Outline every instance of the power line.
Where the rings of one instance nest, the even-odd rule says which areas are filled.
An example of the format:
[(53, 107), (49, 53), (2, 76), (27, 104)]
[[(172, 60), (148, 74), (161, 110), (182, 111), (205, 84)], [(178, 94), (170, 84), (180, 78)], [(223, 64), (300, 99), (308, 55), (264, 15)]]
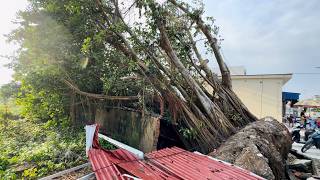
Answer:
[(298, 73), (293, 73), (291, 74), (304, 75), (316, 75), (320, 74), (320, 73), (309, 73), (297, 72)]

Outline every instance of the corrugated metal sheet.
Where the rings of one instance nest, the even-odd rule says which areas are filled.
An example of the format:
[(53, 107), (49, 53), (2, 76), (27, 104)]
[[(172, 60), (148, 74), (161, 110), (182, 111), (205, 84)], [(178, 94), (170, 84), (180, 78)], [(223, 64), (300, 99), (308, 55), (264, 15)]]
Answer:
[(129, 174), (140, 178), (145, 180), (170, 179), (178, 179), (170, 175), (164, 171), (153, 165), (145, 161), (140, 160), (131, 153), (127, 151), (122, 149), (118, 149), (113, 151), (107, 151), (100, 149), (91, 149), (89, 152), (89, 158), (96, 176), (98, 180), (116, 180), (127, 179), (120, 174)]
[(132, 153), (123, 149), (119, 149), (112, 151), (108, 151), (101, 148), (98, 141), (98, 128), (96, 128), (96, 132), (93, 141), (93, 148), (89, 150), (88, 155), (97, 179), (98, 180), (124, 180), (133, 179), (122, 175), (125, 174), (146, 180), (181, 179), (199, 180), (203, 179), (208, 180), (221, 179), (254, 180), (263, 179), (250, 172), (223, 162), (207, 157), (207, 156), (194, 153), (175, 147), (171, 148), (167, 148), (149, 153), (145, 155), (145, 160), (140, 160)]
[(255, 175), (250, 172), (220, 161), (215, 160), (211, 159), (206, 156), (197, 154), (190, 152), (184, 150), (176, 147), (171, 148), (167, 148), (147, 154), (146, 156), (152, 163), (159, 164), (167, 169), (172, 173), (178, 176), (183, 179), (191, 179), (189, 180), (198, 179), (227, 179), (248, 180), (253, 179), (251, 180), (264, 179)]
[(92, 165), (92, 168), (95, 173), (97, 180), (124, 180), (124, 179), (121, 174), (117, 167), (114, 164), (114, 163), (110, 161), (110, 159), (104, 150), (100, 149), (90, 149), (88, 155)]
[(264, 179), (255, 175), (250, 172), (220, 161), (212, 159), (206, 156), (186, 151), (176, 147), (168, 148), (146, 154), (146, 160), (140, 160), (131, 153), (125, 150), (121, 149), (113, 151), (107, 151), (100, 149), (91, 149), (89, 152), (89, 157), (94, 171), (98, 180), (106, 180), (110, 179), (115, 180), (128, 179), (121, 174), (129, 174), (145, 180), (158, 179), (187, 179), (191, 180), (198, 179), (212, 180), (217, 179), (222, 179), (253, 180)]
[[(140, 160), (131, 153), (123, 149), (121, 150), (112, 151), (113, 156), (111, 157), (113, 162), (116, 163), (117, 166), (122, 169), (126, 172), (145, 180), (164, 179), (172, 179), (170, 175), (165, 172), (161, 170), (157, 167), (150, 164), (146, 161), (144, 161)], [(119, 158), (118, 161), (114, 161), (113, 158), (116, 158), (114, 157)]]

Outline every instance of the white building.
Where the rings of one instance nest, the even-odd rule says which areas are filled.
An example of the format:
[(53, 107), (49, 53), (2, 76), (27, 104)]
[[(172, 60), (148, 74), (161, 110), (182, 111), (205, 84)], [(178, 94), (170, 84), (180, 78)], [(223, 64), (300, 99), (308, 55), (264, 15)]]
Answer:
[(259, 118), (267, 116), (271, 116), (275, 118), (281, 122), (282, 120), (282, 88), (291, 78), (293, 74), (264, 74), (260, 75), (240, 75), (232, 76), (232, 87), (234, 91), (248, 108), (251, 112)]
[(254, 115), (260, 118), (267, 116), (273, 117), (281, 122), (282, 120), (282, 87), (292, 78), (292, 74), (268, 74), (250, 75), (246, 75), (245, 68), (241, 67), (230, 67), (231, 77), (232, 83), (232, 87), (234, 91), (242, 101)]

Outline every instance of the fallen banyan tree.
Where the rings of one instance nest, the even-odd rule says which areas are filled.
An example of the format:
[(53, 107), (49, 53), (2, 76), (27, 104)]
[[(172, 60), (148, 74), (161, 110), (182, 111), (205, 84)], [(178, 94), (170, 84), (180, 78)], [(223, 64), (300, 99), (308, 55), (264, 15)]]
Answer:
[[(169, 0), (161, 4), (152, 0), (145, 1), (141, 0), (135, 0), (129, 8), (125, 8), (116, 0), (97, 0), (91, 5), (95, 10), (95, 19), (97, 31), (102, 34), (106, 47), (122, 53), (129, 61), (133, 61), (137, 66), (137, 70), (133, 72), (136, 77), (144, 78), (151, 88), (160, 98), (165, 107), (170, 112), (172, 124), (177, 124), (187, 130), (190, 136), (187, 142), (189, 149), (198, 150), (205, 153), (210, 152), (238, 130), (256, 119), (248, 110), (232, 90), (230, 72), (221, 55), (218, 36), (218, 28), (209, 26), (201, 17), (202, 9), (193, 9), (186, 4), (173, 0)], [(212, 53), (221, 73), (221, 79), (208, 67), (208, 60), (203, 58), (201, 54), (204, 45), (208, 52)], [(140, 22), (132, 22), (127, 17), (128, 12), (139, 12)], [(74, 88), (77, 93), (82, 92), (66, 80), (68, 86)], [(207, 89), (212, 89), (211, 93)]]
[[(87, 17), (90, 21), (94, 21), (94, 28), (99, 40), (104, 42), (104, 47), (108, 53), (121, 53), (124, 58), (114, 62), (113, 66), (123, 67), (123, 63), (135, 64), (131, 79), (143, 79), (149, 88), (147, 91), (157, 95), (160, 103), (160, 116), (163, 116), (164, 109), (168, 111), (171, 116), (170, 120), (172, 124), (177, 124), (177, 131), (183, 130), (188, 137), (183, 140), (189, 150), (196, 150), (206, 153), (211, 152), (227, 139), (248, 124), (257, 120), (255, 116), (251, 114), (232, 89), (230, 72), (222, 56), (217, 26), (208, 24), (211, 18), (202, 18), (203, 8), (193, 8), (185, 3), (170, 0), (160, 3), (154, 0), (135, 0), (131, 3), (115, 0), (96, 0), (89, 3), (83, 3), (81, 8), (91, 12)], [(140, 101), (140, 95), (134, 94), (126, 97), (112, 96), (83, 92), (67, 77), (64, 81), (75, 93), (94, 99), (101, 99), (125, 101)], [(210, 61), (216, 63), (221, 73), (221, 77), (212, 71), (208, 64)], [(129, 18), (130, 13), (139, 18)], [(213, 56), (204, 58), (208, 54)], [(130, 79), (129, 76), (122, 79)], [(97, 39), (95, 36), (90, 39)]]
[[(291, 146), (290, 137), (286, 128), (275, 120), (266, 119), (258, 122), (256, 116), (252, 115), (233, 91), (231, 83), (230, 71), (224, 61), (220, 49), (217, 27), (208, 25), (202, 18), (203, 9), (192, 9), (189, 5), (173, 0), (169, 0), (160, 4), (153, 0), (136, 0), (127, 8), (116, 0), (97, 0), (91, 4), (95, 10), (94, 15), (97, 31), (105, 42), (105, 47), (117, 53), (121, 52), (128, 62), (134, 62), (138, 68), (133, 71), (132, 77), (126, 77), (122, 79), (144, 79), (145, 83), (149, 85), (149, 93), (157, 94), (161, 119), (166, 109), (170, 114), (170, 120), (172, 124), (177, 124), (177, 131), (185, 130), (187, 138), (182, 139), (188, 150), (197, 150), (207, 154), (217, 148), (219, 149), (215, 154), (211, 154), (220, 159), (225, 160), (252, 171), (266, 178), (275, 179), (285, 178), (285, 160)], [(83, 92), (66, 78), (65, 83), (78, 94), (92, 98), (125, 101), (140, 101), (141, 95), (134, 94), (129, 97), (122, 97), (103, 95), (98, 95)], [(208, 63), (214, 59), (221, 72), (221, 78), (210, 69)], [(139, 12), (139, 20), (133, 22), (127, 16), (129, 12)], [(212, 58), (206, 59), (202, 53), (204, 48), (208, 51), (204, 53), (212, 53)], [(142, 103), (146, 103), (144, 97)]]

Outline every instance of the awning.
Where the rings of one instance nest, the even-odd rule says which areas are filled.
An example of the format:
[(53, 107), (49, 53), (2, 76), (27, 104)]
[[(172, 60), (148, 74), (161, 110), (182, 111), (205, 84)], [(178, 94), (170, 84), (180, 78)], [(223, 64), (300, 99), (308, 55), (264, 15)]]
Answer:
[(282, 92), (282, 100), (285, 101), (289, 100), (294, 101), (300, 100), (299, 99), (300, 93), (286, 92)]
[(302, 100), (294, 104), (294, 106), (300, 107), (311, 108), (320, 108), (320, 99), (305, 99), (307, 100)]

